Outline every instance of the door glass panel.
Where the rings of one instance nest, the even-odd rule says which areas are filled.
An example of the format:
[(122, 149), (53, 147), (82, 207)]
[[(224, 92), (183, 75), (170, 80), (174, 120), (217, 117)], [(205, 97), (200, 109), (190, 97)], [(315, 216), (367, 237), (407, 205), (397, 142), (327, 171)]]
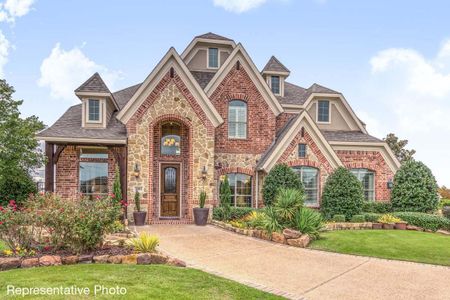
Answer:
[(172, 167), (167, 167), (164, 172), (164, 178), (165, 176), (164, 183), (165, 181), (164, 188), (164, 192), (167, 193), (176, 193), (176, 183), (177, 177), (176, 179), (177, 174), (176, 173), (176, 169)]

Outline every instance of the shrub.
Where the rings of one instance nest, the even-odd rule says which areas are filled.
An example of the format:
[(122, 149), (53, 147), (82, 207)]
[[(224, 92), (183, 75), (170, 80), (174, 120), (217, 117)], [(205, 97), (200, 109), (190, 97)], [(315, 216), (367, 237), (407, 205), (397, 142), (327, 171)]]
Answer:
[(321, 210), (325, 217), (328, 219), (337, 214), (344, 214), (348, 221), (353, 215), (361, 213), (364, 198), (362, 185), (358, 179), (348, 170), (342, 167), (339, 167), (330, 175), (326, 181), (322, 197)]
[(391, 198), (392, 204), (395, 211), (431, 212), (436, 210), (439, 202), (438, 195), (438, 187), (434, 176), (429, 168), (421, 162), (417, 161), (406, 161), (397, 172), (394, 178), (394, 185)]
[(246, 222), (247, 226), (252, 228), (256, 228), (260, 229), (263, 228), (264, 220), (265, 216), (263, 212), (257, 211), (253, 211), (242, 219), (244, 220), (242, 221)]
[(377, 223), (379, 218), (381, 217), (381, 214), (375, 213), (363, 213), (364, 218), (366, 222), (370, 222)]
[(450, 199), (441, 199), (441, 200), (439, 204), (439, 208), (442, 209), (443, 207), (450, 206)]
[(297, 189), (291, 189), (281, 188), (278, 193), (275, 199), (275, 203), (274, 205), (275, 211), (279, 217), (280, 221), (284, 224), (290, 224), (294, 218), (295, 214), (303, 205), (304, 200), (304, 196), (303, 192)]
[(199, 198), (199, 206), (200, 208), (204, 208), (206, 199), (206, 195), (207, 196), (205, 191), (201, 191)]
[(387, 201), (364, 201), (363, 203), (362, 210), (363, 212), (380, 213), (387, 213), (392, 212), (392, 203)]
[(361, 223), (366, 222), (365, 217), (364, 215), (353, 215), (350, 221), (354, 223)]
[(124, 225), (121, 221), (117, 220), (111, 224), (107, 230), (107, 233), (114, 233), (123, 232), (125, 230), (125, 226)]
[(220, 190), (219, 194), (220, 200), (220, 206), (222, 209), (222, 220), (228, 220), (230, 219), (231, 199), (232, 195), (231, 193), (231, 189), (229, 183), (228, 176), (225, 175), (223, 180), (220, 185)]
[(303, 193), (303, 185), (301, 181), (300, 176), (296, 173), (288, 166), (284, 164), (279, 164), (272, 168), (264, 180), (263, 187), (263, 191), (264, 205), (268, 206), (272, 205), (275, 200), (277, 194), (281, 188), (285, 188), (298, 189)]
[(443, 216), (447, 218), (448, 219), (450, 219), (450, 206), (445, 206), (442, 208), (442, 212)]
[(112, 198), (113, 202), (117, 204), (121, 202), (122, 200), (122, 193), (120, 179), (120, 173), (118, 165), (116, 165), (115, 168), (115, 175), (113, 185), (113, 194)]
[(10, 200), (14, 200), (20, 207), (24, 202), (25, 203), (30, 194), (34, 194), (37, 193), (37, 188), (36, 184), (28, 174), (24, 171), (15, 171), (14, 175), (10, 174), (8, 175), (4, 174), (0, 175), (0, 206), (6, 206)]
[(441, 216), (423, 213), (417, 212), (397, 212), (392, 215), (400, 218), (405, 221), (412, 225), (420, 227), (426, 229), (434, 231), (441, 229), (450, 230), (450, 220), (446, 218)]
[(346, 220), (345, 215), (336, 214), (336, 216), (335, 214), (331, 220), (335, 222), (345, 222)]
[(313, 238), (318, 238), (320, 232), (324, 226), (322, 215), (318, 212), (309, 208), (304, 207), (299, 209), (295, 217), (294, 223), (294, 227), (302, 233), (310, 235)]
[(276, 212), (275, 208), (271, 206), (267, 206), (264, 210), (264, 217), (262, 221), (262, 228), (269, 232), (269, 233), (276, 232), (280, 232), (283, 230), (283, 226), (279, 221), (279, 217)]
[(217, 207), (213, 209), (213, 219), (221, 221), (228, 221), (233, 220), (240, 219), (252, 212), (253, 211), (257, 210), (249, 207), (228, 207), (229, 211), (225, 212), (226, 208), (222, 207)]
[(146, 232), (141, 232), (138, 238), (131, 238), (131, 239), (127, 241), (127, 245), (132, 248), (135, 252), (142, 253), (152, 253), (156, 251), (156, 248), (159, 244), (159, 238), (155, 235), (150, 235), (150, 234)]
[(378, 220), (378, 222), (383, 223), (398, 223), (403, 221), (400, 218), (396, 217), (391, 214), (383, 214)]

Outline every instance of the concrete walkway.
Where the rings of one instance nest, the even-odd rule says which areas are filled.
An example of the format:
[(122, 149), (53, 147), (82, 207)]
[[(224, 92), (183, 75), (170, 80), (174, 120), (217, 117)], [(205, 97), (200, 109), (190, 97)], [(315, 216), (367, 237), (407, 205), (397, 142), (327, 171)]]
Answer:
[(154, 225), (137, 228), (160, 236), (160, 249), (187, 262), (188, 266), (196, 268), (283, 296), (296, 299), (450, 299), (450, 268), (430, 265), (362, 257), (290, 247), (232, 233), (212, 226), (200, 227), (192, 225)]

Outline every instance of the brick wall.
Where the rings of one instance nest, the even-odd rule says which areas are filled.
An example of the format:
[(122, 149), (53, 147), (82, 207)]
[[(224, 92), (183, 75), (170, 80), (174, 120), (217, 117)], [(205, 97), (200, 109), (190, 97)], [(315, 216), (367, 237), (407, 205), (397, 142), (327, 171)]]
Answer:
[(284, 112), (282, 113), (276, 117), (276, 132), (278, 133), (285, 125), (290, 119), (296, 116), (298, 116), (298, 113), (288, 113)]

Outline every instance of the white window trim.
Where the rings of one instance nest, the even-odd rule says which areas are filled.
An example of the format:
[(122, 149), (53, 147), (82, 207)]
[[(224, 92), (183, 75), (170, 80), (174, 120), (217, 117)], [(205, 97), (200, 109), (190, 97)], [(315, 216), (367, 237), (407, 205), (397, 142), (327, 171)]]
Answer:
[[(245, 140), (248, 138), (248, 106), (246, 102), (238, 99), (234, 99), (228, 102), (228, 108), (227, 123), (228, 139), (232, 139)], [(243, 137), (238, 136), (234, 135), (230, 135), (230, 131), (229, 127), (230, 121), (229, 115), (230, 113), (230, 103), (233, 101), (240, 101), (244, 103), (245, 103), (245, 132), (245, 136)], [(244, 123), (244, 122), (240, 122), (234, 121), (230, 123), (233, 123), (240, 124)], [(242, 107), (237, 107), (234, 109), (242, 109)], [(236, 112), (236, 116), (238, 115)]]
[[(369, 172), (373, 173), (373, 200), (369, 200), (365, 199), (363, 200), (370, 202), (376, 202), (376, 172), (370, 169), (364, 168), (351, 168), (350, 171), (352, 174), (356, 176), (353, 172), (353, 170), (360, 170), (364, 169)], [(363, 186), (363, 191), (365, 192), (366, 190)], [(362, 183), (359, 179), (358, 177), (357, 177), (360, 182)]]
[[(86, 98), (86, 104), (85, 108), (86, 112), (86, 123), (90, 123), (101, 124), (103, 123), (103, 109), (104, 103), (103, 99), (95, 98), (90, 97), (92, 98)], [(89, 119), (89, 101), (92, 100), (98, 100), (99, 102), (99, 120), (93, 120)]]
[[(213, 69), (215, 70), (220, 68), (220, 48), (216, 47), (208, 47), (207, 50), (207, 63), (206, 65), (207, 69)], [(210, 67), (209, 62), (209, 55), (210, 49), (217, 49), (217, 53), (218, 61), (217, 67)]]
[[(319, 124), (331, 124), (332, 110), (331, 108), (332, 106), (331, 100), (325, 99), (318, 99), (316, 103), (316, 122)], [(328, 101), (329, 107), (329, 118), (328, 122), (320, 121), (319, 120), (319, 101)]]
[[(296, 168), (300, 170), (300, 174), (299, 175), (302, 183), (303, 185), (303, 173), (301, 170), (301, 168), (309, 168), (316, 169), (317, 171), (317, 191), (316, 202), (314, 203), (305, 203), (304, 205), (307, 207), (315, 208), (320, 206), (320, 192), (321, 194), (320, 182), (321, 178), (320, 177), (320, 169), (319, 169), (315, 167), (300, 165), (298, 166), (294, 166), (291, 168)], [(306, 188), (304, 186), (304, 188), (306, 192)]]
[[(230, 173), (224, 174), (228, 177), (228, 179), (230, 174), (239, 175), (245, 175), (250, 177), (251, 183), (251, 189), (250, 193), (251, 201), (250, 206), (244, 206), (252, 208), (254, 203), (253, 190), (253, 184), (254, 176), (243, 173), (234, 172)], [(236, 206), (236, 192), (237, 186), (235, 181), (234, 197), (233, 195), (232, 203), (232, 207), (242, 207), (240, 206)], [(220, 187), (221, 181), (220, 177), (219, 180), (219, 187)], [(219, 189), (219, 198), (220, 196), (220, 188)], [(239, 194), (242, 196), (246, 196), (248, 195), (243, 195)], [(230, 184), (230, 181), (229, 182)]]

